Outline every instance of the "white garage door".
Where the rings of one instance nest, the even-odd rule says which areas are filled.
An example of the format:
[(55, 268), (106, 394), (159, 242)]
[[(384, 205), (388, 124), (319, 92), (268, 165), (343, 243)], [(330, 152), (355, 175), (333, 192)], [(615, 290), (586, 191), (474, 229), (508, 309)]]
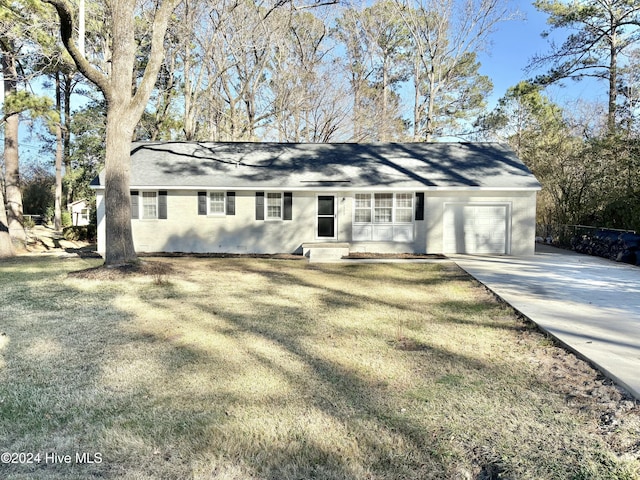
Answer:
[(488, 254), (508, 254), (508, 224), (509, 204), (480, 204), (448, 203), (444, 205), (443, 225), (444, 233), (443, 244), (445, 253)]

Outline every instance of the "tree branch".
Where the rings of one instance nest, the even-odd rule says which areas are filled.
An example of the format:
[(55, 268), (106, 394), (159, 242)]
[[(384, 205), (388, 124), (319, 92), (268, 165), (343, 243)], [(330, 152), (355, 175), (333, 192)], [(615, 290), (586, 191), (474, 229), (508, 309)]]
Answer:
[(62, 41), (75, 63), (78, 69), (86, 78), (97, 86), (103, 93), (108, 100), (109, 97), (110, 83), (108, 77), (92, 66), (88, 60), (84, 57), (73, 41), (72, 37), (73, 27), (73, 16), (70, 5), (67, 0), (40, 0), (51, 5), (57, 10), (60, 21), (60, 30)]
[[(166, 34), (168, 23), (172, 14), (180, 0), (164, 0), (158, 9), (155, 15), (152, 28), (151, 43), (151, 47), (147, 64), (141, 81), (132, 100), (131, 106), (138, 116), (142, 114), (148, 102), (148, 100), (157, 80), (158, 73), (164, 59), (164, 39)], [(60, 0), (42, 0), (45, 1), (62, 1)]]

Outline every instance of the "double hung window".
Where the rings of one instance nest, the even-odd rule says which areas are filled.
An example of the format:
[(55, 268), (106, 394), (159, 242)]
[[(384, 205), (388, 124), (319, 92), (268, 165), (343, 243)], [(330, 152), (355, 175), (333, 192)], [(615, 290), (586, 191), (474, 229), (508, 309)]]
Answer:
[(224, 192), (224, 191), (203, 191), (198, 193), (198, 215), (207, 216), (222, 216), (235, 215), (235, 201), (236, 197), (235, 192), (231, 191)]
[(372, 206), (370, 194), (356, 194), (355, 203), (355, 217), (354, 221), (357, 223), (370, 223), (372, 218), (371, 213), (371, 206)]
[(413, 194), (409, 193), (400, 193), (395, 195), (395, 223), (411, 223), (413, 219)]
[(255, 192), (255, 220), (292, 220), (293, 216), (293, 196), (292, 192)]
[(410, 223), (413, 221), (413, 193), (377, 193), (373, 194), (365, 193), (363, 194), (356, 194), (355, 198), (354, 215), (354, 223), (372, 223), (377, 224)]
[(142, 219), (154, 219), (158, 218), (157, 192), (153, 192), (144, 191), (142, 194)]
[(282, 219), (282, 194), (278, 192), (268, 192), (266, 200), (266, 220), (278, 220)]
[(130, 199), (131, 201), (131, 219), (142, 219), (146, 220), (153, 219), (167, 219), (168, 201), (168, 191), (131, 191)]
[(352, 237), (354, 241), (406, 242), (412, 242), (414, 238), (414, 220), (418, 220), (417, 214), (414, 218), (414, 193), (359, 193), (355, 195), (353, 216)]
[(208, 214), (213, 215), (225, 215), (226, 209), (225, 192), (209, 192), (209, 207)]

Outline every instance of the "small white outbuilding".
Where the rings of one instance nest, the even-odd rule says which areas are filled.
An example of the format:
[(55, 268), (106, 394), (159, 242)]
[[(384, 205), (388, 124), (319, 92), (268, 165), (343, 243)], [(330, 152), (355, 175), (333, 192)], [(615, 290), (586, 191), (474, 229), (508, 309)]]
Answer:
[(72, 221), (72, 226), (84, 226), (89, 225), (90, 221), (90, 214), (91, 208), (89, 204), (86, 200), (78, 200), (68, 205), (67, 208), (70, 213)]

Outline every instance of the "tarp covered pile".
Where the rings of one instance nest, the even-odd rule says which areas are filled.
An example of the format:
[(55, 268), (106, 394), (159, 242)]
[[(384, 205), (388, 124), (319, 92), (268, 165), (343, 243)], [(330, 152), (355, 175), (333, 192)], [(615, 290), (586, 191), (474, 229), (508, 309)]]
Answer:
[(597, 230), (592, 234), (573, 237), (571, 242), (573, 249), (578, 252), (602, 257), (617, 261), (640, 266), (640, 235), (632, 233), (620, 233), (619, 231), (607, 230)]

